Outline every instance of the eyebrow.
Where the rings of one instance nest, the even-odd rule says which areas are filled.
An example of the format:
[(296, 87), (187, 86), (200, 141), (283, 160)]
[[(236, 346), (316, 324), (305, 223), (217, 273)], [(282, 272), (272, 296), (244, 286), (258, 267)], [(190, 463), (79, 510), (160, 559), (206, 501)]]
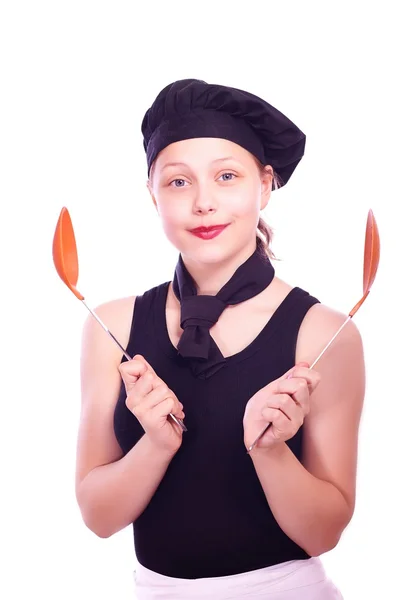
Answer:
[[(190, 166), (183, 162), (168, 162), (162, 167), (161, 171), (162, 171), (168, 167), (177, 166), (181, 166), (185, 167)], [(237, 159), (232, 156), (226, 156), (228, 157), (219, 158), (212, 161), (211, 164), (213, 164), (230, 160), (235, 160), (237, 163)]]

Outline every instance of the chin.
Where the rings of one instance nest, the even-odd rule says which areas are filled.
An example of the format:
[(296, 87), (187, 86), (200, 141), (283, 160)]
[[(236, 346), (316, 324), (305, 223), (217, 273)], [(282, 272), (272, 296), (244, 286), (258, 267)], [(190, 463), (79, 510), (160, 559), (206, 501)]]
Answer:
[(231, 259), (240, 251), (230, 244), (218, 244), (213, 242), (198, 240), (200, 244), (185, 244), (179, 250), (183, 256), (197, 263), (210, 264), (208, 265), (222, 263)]

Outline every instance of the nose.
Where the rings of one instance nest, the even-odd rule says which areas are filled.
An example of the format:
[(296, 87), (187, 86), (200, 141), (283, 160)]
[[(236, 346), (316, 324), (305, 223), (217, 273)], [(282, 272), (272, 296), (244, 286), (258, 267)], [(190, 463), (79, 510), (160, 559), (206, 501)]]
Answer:
[(196, 214), (201, 214), (201, 215), (215, 212), (217, 208), (217, 204), (215, 199), (213, 195), (207, 186), (198, 185), (194, 198), (193, 203), (193, 212)]

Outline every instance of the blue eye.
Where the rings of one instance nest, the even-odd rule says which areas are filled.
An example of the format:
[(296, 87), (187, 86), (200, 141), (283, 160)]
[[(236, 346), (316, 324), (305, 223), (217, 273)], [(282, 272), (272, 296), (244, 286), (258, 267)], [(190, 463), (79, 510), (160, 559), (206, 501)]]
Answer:
[(230, 181), (237, 176), (235, 174), (230, 172), (225, 172), (227, 173), (224, 173), (220, 176), (223, 177), (228, 176), (232, 176), (231, 178), (229, 177), (228, 179), (224, 179), (224, 181)]
[[(174, 184), (176, 182), (176, 185), (172, 187), (185, 187), (183, 186), (185, 185), (180, 185), (182, 183), (184, 184), (185, 182), (185, 180), (183, 179), (176, 179), (172, 181), (171, 180), (170, 184)], [(177, 183), (179, 183), (179, 185), (178, 185)]]

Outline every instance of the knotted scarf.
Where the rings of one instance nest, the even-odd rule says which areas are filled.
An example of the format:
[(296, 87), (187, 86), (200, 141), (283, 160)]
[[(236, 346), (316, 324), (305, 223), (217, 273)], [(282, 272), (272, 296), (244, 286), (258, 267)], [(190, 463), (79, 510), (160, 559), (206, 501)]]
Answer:
[(198, 295), (195, 282), (186, 267), (180, 254), (176, 267), (172, 284), (173, 290), (181, 305), (180, 327), (184, 330), (177, 347), (179, 354), (189, 361), (190, 367), (195, 376), (201, 378), (209, 378), (226, 365), (226, 361), (210, 334), (210, 329), (218, 320), (225, 308), (229, 305), (235, 305), (251, 298), (263, 291), (273, 280), (275, 271), (269, 259), (257, 248), (254, 252), (234, 273), (230, 279), (215, 296), (211, 295)]

